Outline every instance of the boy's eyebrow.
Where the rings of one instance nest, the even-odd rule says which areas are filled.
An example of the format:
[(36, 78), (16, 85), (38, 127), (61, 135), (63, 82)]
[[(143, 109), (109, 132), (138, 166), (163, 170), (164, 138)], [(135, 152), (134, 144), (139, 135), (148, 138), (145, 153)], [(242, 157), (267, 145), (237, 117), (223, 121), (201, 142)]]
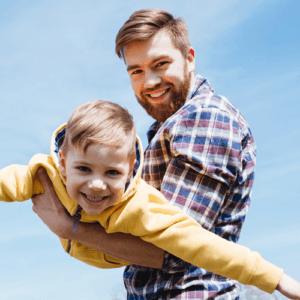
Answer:
[[(169, 59), (169, 56), (164, 54), (162, 55), (161, 55), (157, 57), (152, 61), (151, 62), (152, 64), (157, 62), (158, 61), (162, 59)], [(127, 72), (128, 72), (133, 69), (137, 69), (140, 68), (140, 65), (136, 64), (134, 65), (128, 65), (127, 68)]]
[(88, 165), (92, 165), (92, 164), (85, 161), (77, 160), (78, 161), (73, 161), (73, 164), (79, 164)]

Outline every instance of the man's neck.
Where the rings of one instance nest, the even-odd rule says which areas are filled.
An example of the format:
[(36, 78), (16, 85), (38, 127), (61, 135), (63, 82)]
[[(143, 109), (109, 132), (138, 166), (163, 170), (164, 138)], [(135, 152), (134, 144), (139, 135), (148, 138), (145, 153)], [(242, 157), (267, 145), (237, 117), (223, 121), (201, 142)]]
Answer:
[(191, 90), (191, 89), (194, 85), (196, 77), (195, 73), (193, 71), (190, 75), (190, 83), (189, 90)]
[[(190, 75), (190, 81), (189, 90), (189, 94), (190, 94), (193, 87), (195, 83), (196, 77), (195, 73), (193, 71)], [(185, 102), (188, 100), (188, 95), (187, 98)]]

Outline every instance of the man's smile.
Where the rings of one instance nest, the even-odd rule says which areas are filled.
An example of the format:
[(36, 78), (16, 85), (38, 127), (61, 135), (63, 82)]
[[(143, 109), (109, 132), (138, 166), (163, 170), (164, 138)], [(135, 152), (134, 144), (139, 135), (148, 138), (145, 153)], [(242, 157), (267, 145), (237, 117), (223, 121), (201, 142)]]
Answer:
[(154, 100), (163, 100), (163, 96), (168, 92), (169, 92), (170, 88), (164, 88), (166, 89), (161, 89), (154, 91), (150, 93), (146, 93), (146, 95), (150, 98)]

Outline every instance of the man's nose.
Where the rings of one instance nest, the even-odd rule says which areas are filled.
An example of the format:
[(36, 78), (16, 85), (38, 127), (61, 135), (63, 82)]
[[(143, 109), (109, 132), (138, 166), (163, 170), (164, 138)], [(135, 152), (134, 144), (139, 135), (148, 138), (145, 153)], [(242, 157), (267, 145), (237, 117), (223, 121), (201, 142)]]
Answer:
[(106, 187), (106, 183), (101, 179), (99, 178), (95, 178), (91, 180), (90, 181), (88, 185), (89, 188), (94, 190), (96, 191), (105, 190), (107, 186)]
[(158, 73), (154, 71), (150, 70), (146, 70), (148, 71), (145, 71), (145, 77), (144, 84), (144, 88), (152, 88), (161, 83), (161, 79)]

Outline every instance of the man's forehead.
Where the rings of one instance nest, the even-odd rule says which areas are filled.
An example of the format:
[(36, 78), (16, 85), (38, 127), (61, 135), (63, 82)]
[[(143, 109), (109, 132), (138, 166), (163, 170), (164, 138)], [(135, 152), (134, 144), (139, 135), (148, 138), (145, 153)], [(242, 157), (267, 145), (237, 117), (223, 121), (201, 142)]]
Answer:
[(125, 64), (130, 68), (133, 65), (142, 63), (148, 61), (150, 62), (158, 60), (162, 58), (166, 58), (170, 57), (170, 50), (172, 53), (178, 51), (180, 54), (180, 50), (174, 47), (173, 43), (170, 36), (167, 32), (164, 31), (160, 32), (160, 31), (148, 39), (143, 41), (133, 41), (124, 47)]

